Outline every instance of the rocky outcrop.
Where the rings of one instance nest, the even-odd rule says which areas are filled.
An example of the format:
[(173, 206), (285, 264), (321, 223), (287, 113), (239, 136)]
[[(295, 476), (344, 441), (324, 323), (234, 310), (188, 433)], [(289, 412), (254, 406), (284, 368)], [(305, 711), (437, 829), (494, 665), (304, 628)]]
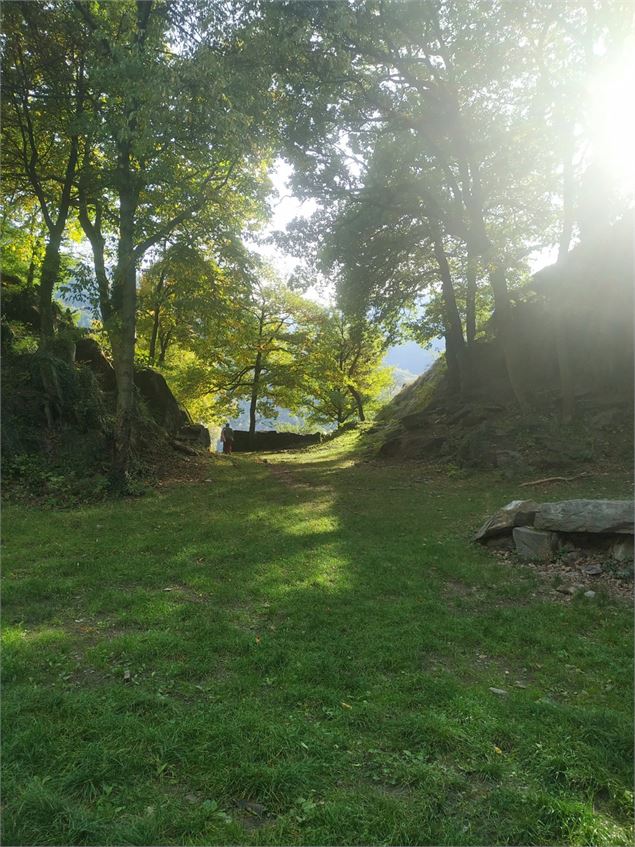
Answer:
[(148, 410), (157, 424), (171, 434), (176, 433), (181, 427), (190, 423), (189, 417), (179, 405), (163, 376), (158, 372), (150, 368), (143, 368), (135, 371), (135, 384), (147, 406)]
[(178, 432), (178, 439), (182, 442), (198, 447), (207, 448), (211, 447), (211, 440), (209, 430), (203, 424), (197, 424), (191, 423), (182, 427)]
[[(154, 421), (170, 435), (178, 438), (185, 446), (194, 447), (209, 448), (211, 443), (209, 432), (205, 426), (193, 422), (187, 412), (177, 401), (162, 374), (152, 368), (143, 368), (135, 370), (135, 385)], [(75, 362), (89, 366), (96, 376), (102, 391), (114, 392), (116, 388), (116, 376), (114, 368), (97, 341), (89, 336), (77, 340), (75, 347)]]
[(96, 376), (100, 386), (103, 391), (114, 391), (116, 388), (116, 378), (114, 368), (109, 359), (106, 357), (99, 344), (95, 339), (88, 337), (77, 339), (75, 346), (75, 361), (80, 364), (88, 365)]

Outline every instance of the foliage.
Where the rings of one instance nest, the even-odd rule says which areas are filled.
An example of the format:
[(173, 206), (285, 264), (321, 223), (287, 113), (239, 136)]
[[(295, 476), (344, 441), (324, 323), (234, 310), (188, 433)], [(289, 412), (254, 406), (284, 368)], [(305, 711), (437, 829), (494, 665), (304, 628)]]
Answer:
[(386, 338), (377, 327), (359, 319), (351, 320), (338, 310), (324, 309), (314, 317), (311, 338), (302, 357), (294, 365), (302, 370), (304, 395), (303, 410), (310, 422), (342, 425), (354, 416), (363, 421), (367, 413), (374, 409), (385, 388), (391, 383), (392, 369), (381, 365), (386, 348)]

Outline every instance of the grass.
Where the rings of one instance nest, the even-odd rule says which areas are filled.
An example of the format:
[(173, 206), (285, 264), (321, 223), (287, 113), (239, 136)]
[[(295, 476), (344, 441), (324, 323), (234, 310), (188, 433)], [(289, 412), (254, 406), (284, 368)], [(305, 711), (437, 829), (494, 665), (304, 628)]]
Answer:
[[(531, 570), (508, 566), (469, 544), (470, 532), (486, 514), (520, 493), (513, 481), (444, 475), (422, 467), (392, 467), (352, 462), (353, 435), (304, 453), (269, 457), (269, 465), (244, 457), (210, 462), (209, 481), (166, 488), (139, 499), (61, 511), (5, 507), (4, 648), (4, 844), (630, 844), (632, 840), (632, 609), (607, 597), (561, 601), (540, 590)], [(600, 477), (549, 489), (550, 496), (631, 496), (628, 479)]]

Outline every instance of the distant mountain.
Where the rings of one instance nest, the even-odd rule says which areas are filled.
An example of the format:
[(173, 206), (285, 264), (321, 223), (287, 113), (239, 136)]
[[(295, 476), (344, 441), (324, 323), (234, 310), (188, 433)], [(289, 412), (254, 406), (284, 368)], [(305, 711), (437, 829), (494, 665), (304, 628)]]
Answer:
[(388, 351), (382, 362), (386, 365), (392, 365), (399, 369), (409, 372), (417, 376), (425, 372), (433, 363), (443, 350), (443, 344), (439, 341), (435, 341), (430, 349), (425, 348), (413, 341), (402, 344), (393, 346)]

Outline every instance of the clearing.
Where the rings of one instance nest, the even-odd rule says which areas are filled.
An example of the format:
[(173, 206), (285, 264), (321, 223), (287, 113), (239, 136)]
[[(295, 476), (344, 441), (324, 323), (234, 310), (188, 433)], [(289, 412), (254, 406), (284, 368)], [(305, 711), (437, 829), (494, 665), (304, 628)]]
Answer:
[[(64, 511), (5, 506), (4, 647), (4, 844), (628, 844), (632, 842), (632, 605), (599, 588), (595, 599), (563, 597), (539, 572), (498, 559), (469, 543), (470, 533), (489, 512), (519, 495), (517, 482), (445, 472), (420, 465), (390, 466), (360, 461), (352, 435), (302, 453), (208, 460), (197, 479), (164, 484), (145, 497)], [(538, 490), (539, 497), (632, 496), (631, 479), (614, 473)]]

